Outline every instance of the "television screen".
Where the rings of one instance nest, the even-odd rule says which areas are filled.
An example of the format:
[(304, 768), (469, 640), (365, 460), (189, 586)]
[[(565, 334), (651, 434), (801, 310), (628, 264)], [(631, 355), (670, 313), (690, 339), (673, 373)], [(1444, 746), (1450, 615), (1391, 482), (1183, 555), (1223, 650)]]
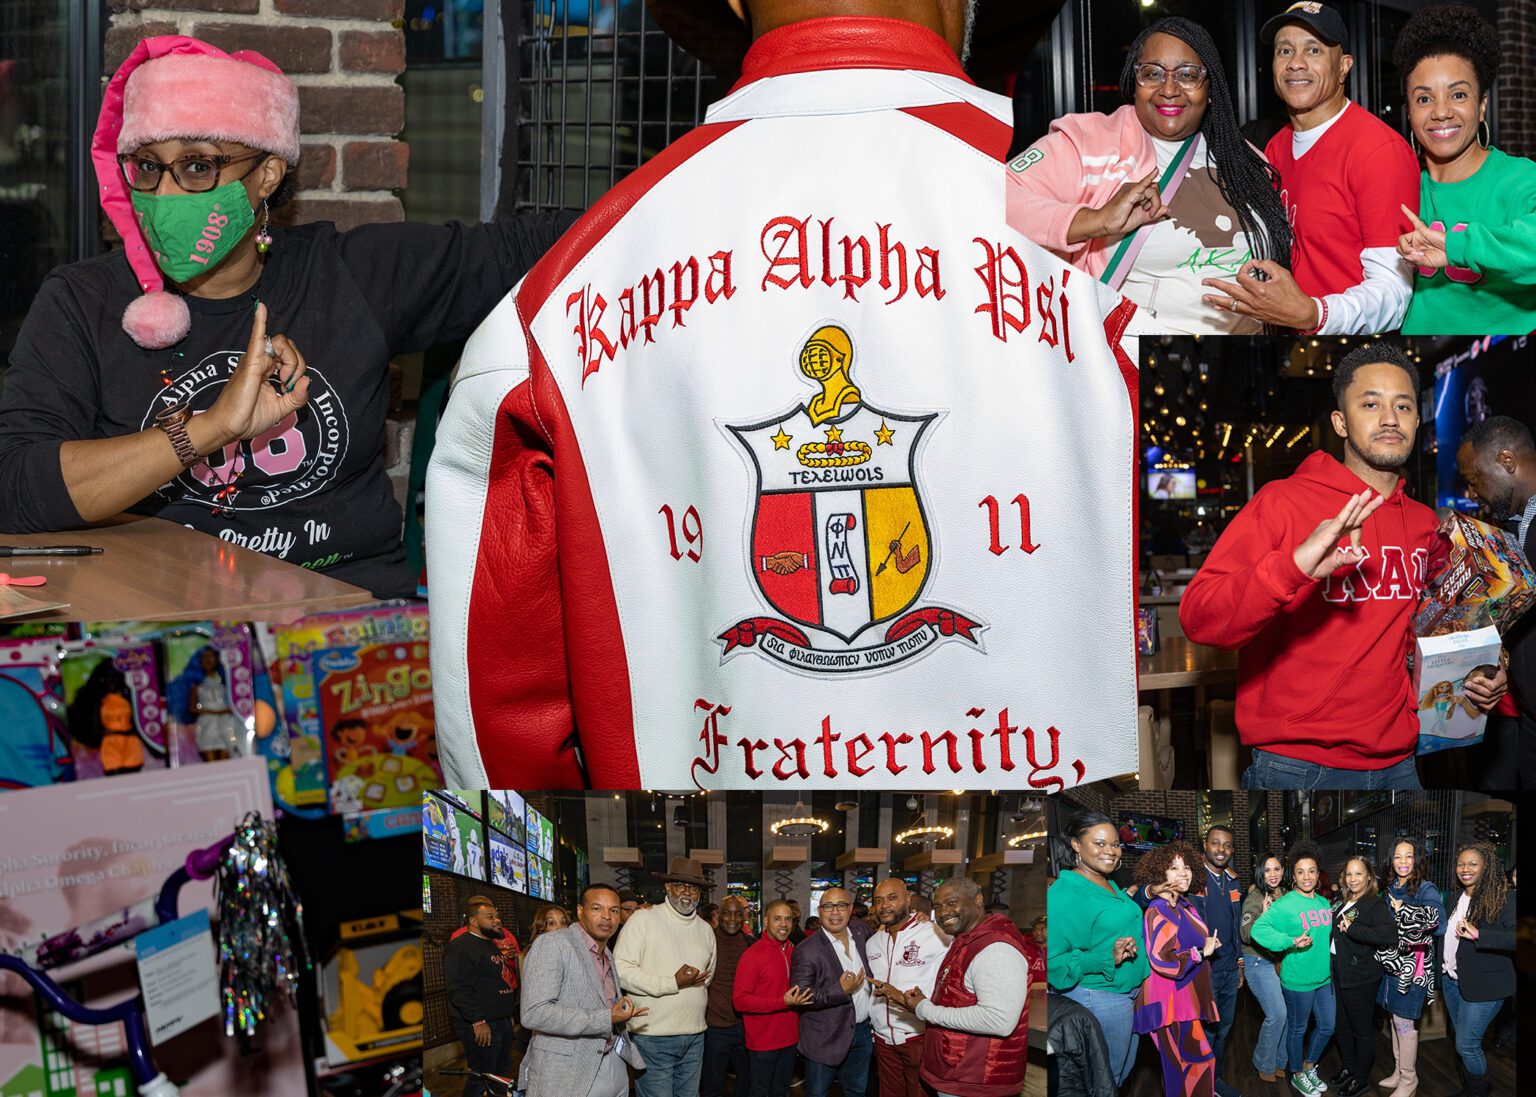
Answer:
[(480, 815), (481, 794), (479, 790), (447, 789), (438, 789), (434, 791), (444, 798), (450, 801), (457, 807), (477, 817)]
[(544, 888), (542, 862), (535, 856), (530, 855), (527, 859), (527, 894), (536, 898), (542, 898)]
[(1192, 500), (1197, 498), (1196, 472), (1192, 469), (1151, 469), (1146, 474), (1147, 493), (1152, 499), (1173, 500)]
[(1119, 833), (1122, 846), (1143, 851), (1147, 851), (1185, 837), (1183, 820), (1147, 815), (1134, 812), (1122, 812)]
[(528, 889), (525, 852), (521, 847), (510, 842), (497, 832), (488, 832), (490, 851), (491, 883), (527, 894)]
[(485, 876), (483, 824), (477, 815), (465, 810), (458, 804), (430, 793), (425, 796), (423, 804), (423, 862), (432, 867), (482, 880)]
[(487, 792), (489, 806), (488, 823), (521, 846), (526, 844), (525, 802), (517, 792), (509, 790), (491, 790)]
[(525, 812), (526, 828), (525, 844), (530, 854), (549, 860), (553, 858), (554, 832), (553, 823), (531, 807), (527, 807)]
[(554, 868), (551, 862), (539, 858), (543, 885), (540, 897), (548, 901), (555, 901), (555, 891)]

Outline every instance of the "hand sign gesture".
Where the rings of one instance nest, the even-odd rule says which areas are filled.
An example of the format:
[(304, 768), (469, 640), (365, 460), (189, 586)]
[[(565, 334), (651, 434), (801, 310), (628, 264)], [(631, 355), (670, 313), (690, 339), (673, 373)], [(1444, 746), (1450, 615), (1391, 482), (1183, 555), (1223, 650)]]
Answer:
[(1407, 205), (1400, 206), (1413, 226), (1411, 231), (1400, 236), (1397, 247), (1398, 253), (1416, 266), (1440, 270), (1448, 265), (1448, 257), (1445, 249), (1446, 235), (1444, 231), (1427, 226)]
[(1203, 956), (1208, 957), (1220, 946), (1219, 935), (1214, 933), (1207, 937), (1203, 949)]
[(1101, 237), (1130, 233), (1146, 224), (1167, 218), (1170, 208), (1162, 203), (1157, 180), (1156, 167), (1142, 179), (1128, 182), (1121, 187), (1105, 206), (1098, 210), (1093, 235)]
[[(1360, 532), (1364, 522), (1384, 501), (1384, 497), (1369, 489), (1350, 497), (1337, 516), (1321, 523), (1294, 552), (1293, 558), (1299, 569), (1313, 579), (1322, 580), (1340, 569), (1356, 566), (1366, 558), (1366, 552), (1361, 546)], [(1347, 533), (1350, 544), (1346, 547), (1338, 546), (1338, 541)]]
[(1115, 966), (1135, 957), (1137, 950), (1136, 940), (1129, 936), (1117, 938), (1113, 945), (1113, 953)]
[(628, 996), (623, 996), (611, 1008), (611, 1019), (614, 1024), (622, 1024), (631, 1019), (648, 1014), (648, 1007), (636, 1007)]
[(790, 1007), (810, 1005), (814, 1000), (814, 992), (810, 989), (797, 986), (791, 986), (782, 999), (785, 1005)]
[(307, 403), (309, 387), (305, 361), (295, 345), (285, 335), (267, 336), (267, 305), (258, 303), (247, 350), (212, 407), (205, 414), (214, 416), (222, 436), (232, 440), (253, 438), (275, 426)]
[(840, 977), (839, 982), (844, 992), (851, 995), (862, 985), (865, 979), (864, 973), (860, 971), (844, 971)]
[(1311, 947), (1313, 941), (1309, 935), (1305, 933), (1293, 939), (1293, 948), (1297, 950), (1305, 950)]

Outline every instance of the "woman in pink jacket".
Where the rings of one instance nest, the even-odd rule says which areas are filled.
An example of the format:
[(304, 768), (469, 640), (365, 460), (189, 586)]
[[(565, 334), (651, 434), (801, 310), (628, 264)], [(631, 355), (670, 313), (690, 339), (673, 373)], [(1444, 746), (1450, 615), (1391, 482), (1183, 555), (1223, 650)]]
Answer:
[(1189, 20), (1170, 16), (1148, 27), (1132, 43), (1120, 81), (1127, 104), (1111, 114), (1070, 114), (1052, 123), (1048, 134), (1009, 162), (1008, 220), (1027, 237), (1116, 288), (1139, 305), (1145, 330), (1195, 334), (1251, 334), (1263, 330), (1256, 319), (1205, 305), (1201, 278), (1233, 276), (1253, 258), (1267, 258), (1289, 267), (1292, 238), (1274, 169), (1240, 134), (1219, 54), (1208, 32)]

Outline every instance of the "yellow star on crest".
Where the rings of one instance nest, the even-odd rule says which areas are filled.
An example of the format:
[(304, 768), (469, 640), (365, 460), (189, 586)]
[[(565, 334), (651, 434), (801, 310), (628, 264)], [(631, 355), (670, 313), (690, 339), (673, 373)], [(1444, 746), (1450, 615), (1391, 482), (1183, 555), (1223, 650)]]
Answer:
[(770, 437), (774, 444), (775, 449), (787, 449), (792, 437), (785, 432), (781, 423), (776, 434)]
[(894, 432), (888, 427), (882, 418), (882, 425), (875, 433), (877, 440), (877, 444), (892, 445), (892, 439)]
[(838, 442), (842, 441), (842, 434), (841, 429), (835, 426), (830, 426), (826, 428), (828, 442)]

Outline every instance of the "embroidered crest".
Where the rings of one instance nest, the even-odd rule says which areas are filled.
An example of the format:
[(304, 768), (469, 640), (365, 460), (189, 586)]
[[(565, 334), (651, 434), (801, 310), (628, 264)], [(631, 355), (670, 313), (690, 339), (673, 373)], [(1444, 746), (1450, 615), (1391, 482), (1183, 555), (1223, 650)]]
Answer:
[(939, 414), (906, 415), (880, 410), (867, 403), (852, 378), (854, 350), (850, 336), (841, 326), (825, 325), (813, 333), (799, 352), (800, 371), (821, 390), (806, 402), (761, 422), (725, 427), (746, 452), (756, 477), (756, 498), (747, 563), (761, 597), (779, 616), (749, 616), (721, 632), (722, 661), (749, 649), (797, 670), (812, 673), (878, 671), (927, 651), (941, 640), (958, 638), (980, 647), (979, 632), (986, 625), (946, 607), (918, 605), (932, 573), (932, 541), (917, 474), (917, 445)]
[(914, 940), (906, 944), (900, 958), (897, 962), (900, 966), (921, 966), (921, 945)]

